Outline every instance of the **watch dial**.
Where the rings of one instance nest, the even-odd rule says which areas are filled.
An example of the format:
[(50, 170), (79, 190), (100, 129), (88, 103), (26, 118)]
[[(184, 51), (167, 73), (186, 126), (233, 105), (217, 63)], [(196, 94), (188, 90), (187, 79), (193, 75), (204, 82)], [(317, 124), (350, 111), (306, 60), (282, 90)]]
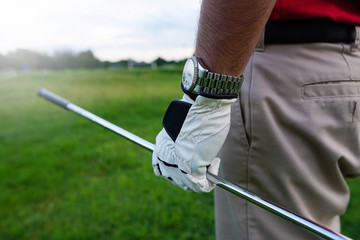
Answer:
[(184, 67), (182, 79), (182, 83), (185, 90), (190, 90), (193, 85), (193, 84), (195, 77), (195, 68), (194, 63), (192, 59), (188, 59)]

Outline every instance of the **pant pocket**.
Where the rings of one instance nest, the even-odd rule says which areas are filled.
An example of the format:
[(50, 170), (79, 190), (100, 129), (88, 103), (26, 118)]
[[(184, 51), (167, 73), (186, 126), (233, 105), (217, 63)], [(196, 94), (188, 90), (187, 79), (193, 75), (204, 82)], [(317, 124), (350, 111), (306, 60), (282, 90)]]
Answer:
[(243, 146), (244, 147), (248, 148), (250, 146), (251, 142), (251, 137), (250, 132), (246, 130), (246, 126), (247, 122), (246, 115), (244, 108), (241, 102), (242, 101), (238, 99), (233, 105), (232, 108), (232, 114), (231, 118), (232, 118), (231, 122), (233, 131), (236, 131), (236, 135), (238, 136), (240, 141)]
[(306, 103), (303, 109), (304, 114), (308, 114), (309, 125), (307, 130), (313, 134), (313, 139), (317, 139), (318, 148), (320, 152), (326, 153), (328, 159), (333, 159), (338, 165), (338, 167), (341, 171), (343, 176), (360, 176), (360, 162), (358, 157), (360, 153), (360, 80), (344, 80), (342, 81), (326, 81), (307, 84), (302, 87), (303, 98)]
[(302, 89), (302, 95), (304, 99), (332, 98), (353, 97), (353, 96), (358, 97), (360, 96), (360, 80), (344, 80), (342, 81), (328, 81), (309, 83), (304, 85)]
[(342, 122), (353, 122), (359, 118), (358, 114), (360, 105), (359, 106), (360, 94), (360, 80), (338, 80), (334, 81), (326, 81), (309, 83), (302, 86), (302, 96), (304, 100), (309, 100), (318, 111), (321, 107), (322, 112), (323, 110), (323, 115), (332, 116), (334, 120)]

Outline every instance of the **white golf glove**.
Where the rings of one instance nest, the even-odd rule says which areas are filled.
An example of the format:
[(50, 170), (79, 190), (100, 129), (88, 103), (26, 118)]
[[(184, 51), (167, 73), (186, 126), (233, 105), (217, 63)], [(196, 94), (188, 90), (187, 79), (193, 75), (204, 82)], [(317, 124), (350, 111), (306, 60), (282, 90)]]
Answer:
[(152, 159), (153, 168), (156, 175), (166, 178), (171, 182), (187, 191), (204, 192), (209, 192), (216, 186), (206, 179), (206, 174), (208, 171), (214, 174), (218, 173), (220, 163), (220, 159), (216, 157), (225, 140), (230, 127), (230, 109), (231, 105), (237, 99), (214, 99), (198, 96), (195, 102), (185, 93), (181, 100), (173, 101), (170, 105), (164, 117), (163, 124), (164, 127), (156, 137), (155, 148), (153, 152)]

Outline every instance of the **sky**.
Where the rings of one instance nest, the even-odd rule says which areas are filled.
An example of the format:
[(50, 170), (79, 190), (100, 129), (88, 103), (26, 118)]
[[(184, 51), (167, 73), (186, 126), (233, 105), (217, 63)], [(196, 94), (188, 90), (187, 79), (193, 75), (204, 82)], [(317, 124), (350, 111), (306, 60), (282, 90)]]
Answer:
[(116, 61), (129, 58), (139, 61), (151, 61), (159, 57), (169, 60), (176, 60), (190, 57), (194, 50), (196, 31), (201, 0), (82, 0), (11, 0), (7, 1), (0, 1), (0, 54), (4, 55), (19, 48), (23, 48), (43, 53), (50, 54), (61, 51), (71, 51), (76, 52), (92, 50), (96, 57), (101, 60)]

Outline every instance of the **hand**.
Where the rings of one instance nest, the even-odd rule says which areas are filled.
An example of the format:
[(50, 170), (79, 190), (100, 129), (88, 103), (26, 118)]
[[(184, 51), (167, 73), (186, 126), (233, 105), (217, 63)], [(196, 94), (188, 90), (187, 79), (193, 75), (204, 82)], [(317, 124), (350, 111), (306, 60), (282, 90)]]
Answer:
[(209, 171), (217, 175), (220, 163), (220, 159), (216, 157), (225, 140), (230, 127), (230, 109), (231, 105), (237, 99), (214, 99), (198, 96), (195, 102), (185, 94), (183, 98), (179, 101), (173, 101), (169, 107), (164, 117), (163, 123), (164, 127), (156, 137), (155, 148), (152, 157), (153, 168), (156, 175), (166, 178), (171, 182), (187, 191), (204, 192), (209, 192), (216, 186), (206, 179), (206, 173)]

